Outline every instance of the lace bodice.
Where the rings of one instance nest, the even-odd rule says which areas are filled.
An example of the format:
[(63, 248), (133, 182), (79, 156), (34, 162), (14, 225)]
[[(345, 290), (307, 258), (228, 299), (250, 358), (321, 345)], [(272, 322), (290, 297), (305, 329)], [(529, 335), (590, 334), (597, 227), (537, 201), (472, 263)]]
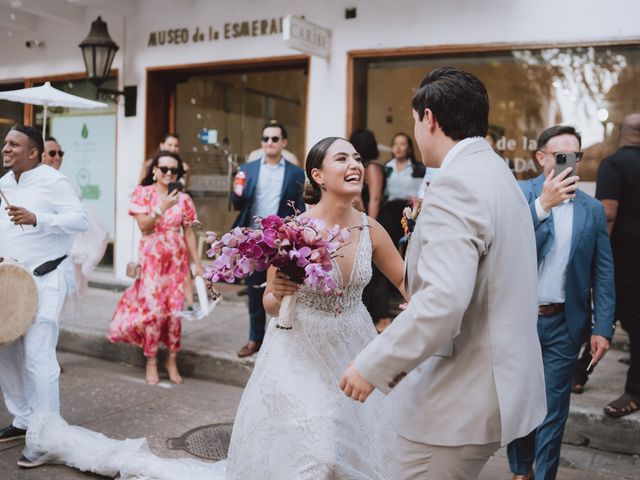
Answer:
[(316, 310), (328, 313), (340, 314), (353, 309), (361, 305), (362, 293), (363, 289), (370, 282), (372, 271), (371, 265), (372, 249), (369, 223), (367, 215), (363, 213), (361, 225), (362, 229), (358, 241), (358, 245), (354, 257), (350, 277), (346, 282), (342, 277), (342, 273), (336, 261), (332, 260), (333, 267), (332, 276), (341, 288), (341, 294), (326, 295), (305, 285), (300, 288), (297, 301), (299, 308)]

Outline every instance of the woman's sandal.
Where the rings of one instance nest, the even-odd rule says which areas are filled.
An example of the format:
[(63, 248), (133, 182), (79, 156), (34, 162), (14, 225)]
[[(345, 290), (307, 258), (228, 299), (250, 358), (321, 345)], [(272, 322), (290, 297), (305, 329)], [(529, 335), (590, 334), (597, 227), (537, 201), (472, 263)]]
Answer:
[(145, 369), (146, 371), (145, 379), (147, 384), (152, 385), (157, 385), (159, 382), (159, 377), (157, 367), (157, 359), (149, 357), (148, 356)]
[(640, 402), (628, 393), (626, 393), (606, 406), (604, 409), (604, 413), (613, 418), (619, 418), (635, 412), (640, 409)]

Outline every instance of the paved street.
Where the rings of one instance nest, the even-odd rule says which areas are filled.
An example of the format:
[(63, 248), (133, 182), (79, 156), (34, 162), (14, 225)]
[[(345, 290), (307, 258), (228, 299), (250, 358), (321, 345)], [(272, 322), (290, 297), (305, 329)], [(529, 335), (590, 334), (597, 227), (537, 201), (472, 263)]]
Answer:
[[(167, 438), (179, 436), (191, 429), (202, 425), (232, 421), (242, 392), (241, 388), (208, 381), (186, 378), (184, 385), (176, 386), (163, 381), (159, 386), (149, 386), (144, 383), (142, 370), (119, 364), (63, 352), (59, 357), (64, 369), (61, 381), (62, 415), (71, 423), (101, 432), (113, 438), (132, 438), (146, 436), (154, 453), (168, 457), (187, 457), (185, 452), (168, 450), (165, 443)], [(603, 453), (593, 449), (565, 446), (563, 453), (563, 464), (575, 467), (562, 469), (558, 480), (628, 480), (639, 477), (633, 473), (640, 470), (640, 460), (634, 457)], [(23, 472), (14, 465), (20, 453), (21, 445), (4, 444), (0, 449), (0, 468), (3, 480), (20, 480), (43, 479), (52, 480), (102, 478), (60, 466), (46, 466)], [(510, 479), (503, 450), (492, 459), (483, 472), (480, 480)], [(10, 419), (3, 405), (0, 409), (0, 424), (5, 425)]]

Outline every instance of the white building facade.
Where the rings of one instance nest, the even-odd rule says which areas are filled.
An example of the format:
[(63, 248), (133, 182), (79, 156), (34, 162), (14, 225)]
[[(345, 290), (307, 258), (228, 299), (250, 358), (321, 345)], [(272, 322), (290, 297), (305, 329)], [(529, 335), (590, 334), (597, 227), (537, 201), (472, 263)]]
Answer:
[[(136, 116), (125, 116), (121, 96), (110, 110), (92, 116), (75, 111), (53, 110), (49, 134), (81, 136), (64, 147), (71, 176), (75, 176), (87, 200), (100, 203), (112, 231), (113, 249), (110, 262), (116, 278), (125, 278), (125, 265), (133, 258), (132, 221), (128, 214), (129, 196), (136, 185), (143, 160), (153, 154), (164, 132), (177, 131), (181, 137), (181, 152), (194, 171), (191, 189), (204, 225), (215, 230), (229, 226), (234, 214), (228, 208), (229, 171), (259, 144), (261, 124), (273, 117), (288, 126), (290, 148), (301, 160), (315, 142), (326, 136), (347, 136), (356, 127), (371, 128), (382, 145), (389, 145), (393, 134), (402, 131), (412, 134), (410, 99), (422, 76), (434, 67), (449, 65), (473, 71), (487, 84), (491, 99), (491, 124), (497, 147), (522, 179), (537, 173), (531, 154), (539, 131), (555, 123), (572, 123), (582, 131), (586, 150), (584, 180), (593, 181), (601, 157), (615, 150), (617, 125), (624, 115), (640, 109), (640, 31), (637, 24), (640, 3), (625, 0), (597, 1), (453, 0), (442, 2), (431, 0), (331, 0), (326, 2), (233, 0), (34, 0), (27, 2), (1, 1), (0, 89), (21, 88), (48, 80), (93, 99), (94, 87), (84, 82), (84, 66), (79, 46), (98, 14), (107, 22), (110, 35), (120, 47), (113, 64), (112, 87), (137, 86)], [(331, 31), (328, 59), (292, 49), (284, 42), (282, 19), (292, 13)], [(3, 128), (15, 121), (41, 122), (41, 107), (18, 107), (0, 101)], [(382, 149), (385, 161), (391, 154)]]

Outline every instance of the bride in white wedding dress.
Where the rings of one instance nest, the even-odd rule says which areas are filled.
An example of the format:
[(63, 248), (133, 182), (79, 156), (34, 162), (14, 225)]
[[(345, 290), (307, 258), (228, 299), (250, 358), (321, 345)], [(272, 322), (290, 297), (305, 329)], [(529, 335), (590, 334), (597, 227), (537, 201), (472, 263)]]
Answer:
[(144, 439), (119, 441), (79, 427), (68, 426), (61, 418), (35, 419), (29, 427), (25, 455), (31, 459), (63, 464), (104, 475), (161, 480), (232, 480), (263, 479), (346, 480), (389, 480), (390, 446), (393, 435), (389, 421), (389, 409), (383, 396), (376, 390), (364, 405), (345, 397), (339, 387), (339, 379), (346, 366), (377, 334), (372, 321), (361, 300), (362, 290), (371, 277), (371, 260), (403, 292), (403, 261), (388, 235), (378, 223), (353, 208), (350, 204), (362, 188), (364, 169), (359, 156), (351, 144), (344, 139), (331, 137), (320, 141), (311, 150), (307, 158), (306, 169), (310, 184), (306, 201), (318, 204), (302, 215), (321, 219), (328, 225), (336, 224), (343, 228), (362, 226), (352, 231), (351, 241), (340, 249), (340, 256), (334, 259), (332, 273), (342, 291), (342, 295), (329, 295), (291, 282), (281, 273), (270, 269), (264, 298), (265, 308), (270, 315), (277, 317), (283, 295), (298, 292), (292, 330), (277, 329), (275, 319), (269, 325), (263, 345), (237, 411), (227, 460), (213, 464), (192, 460), (162, 459), (150, 453)]

